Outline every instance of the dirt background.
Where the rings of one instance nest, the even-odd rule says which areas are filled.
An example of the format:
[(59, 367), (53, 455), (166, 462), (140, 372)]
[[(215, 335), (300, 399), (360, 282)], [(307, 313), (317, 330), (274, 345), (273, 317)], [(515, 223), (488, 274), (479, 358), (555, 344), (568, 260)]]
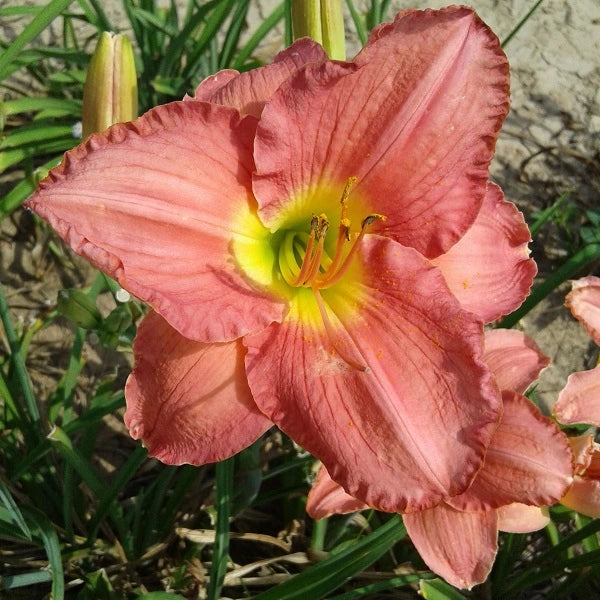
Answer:
[[(528, 216), (551, 205), (563, 192), (570, 191), (568, 202), (582, 208), (600, 206), (600, 2), (596, 0), (545, 0), (529, 21), (505, 47), (511, 66), (512, 79), (511, 94), (512, 109), (499, 138), (496, 156), (491, 169), (492, 177)], [(34, 230), (26, 216), (18, 212), (13, 218), (2, 221), (0, 243), (1, 277), (11, 305), (21, 326), (32, 323), (45, 311), (53, 307), (58, 289), (85, 285), (93, 275), (86, 264), (67, 253), (60, 259), (48, 249), (49, 233)], [(550, 407), (571, 372), (593, 366), (599, 352), (563, 306), (564, 297), (570, 286), (564, 285), (535, 309), (519, 324), (553, 361), (538, 383), (537, 394), (545, 406)], [(64, 325), (37, 333), (30, 354), (30, 367), (37, 375), (36, 385), (40, 392), (64, 371), (71, 342), (69, 328)], [(532, 6), (535, 0), (477, 0), (471, 3), (502, 41)], [(567, 233), (552, 225), (542, 230), (531, 247), (543, 276), (569, 257)], [(86, 376), (93, 386), (98, 379), (108, 376), (124, 378), (128, 369), (127, 356), (108, 351), (93, 343), (86, 348)], [(251, 4), (248, 32), (254, 31), (256, 26), (275, 6), (277, 0), (259, 0)], [(283, 46), (283, 31), (281, 27), (269, 37), (257, 52), (265, 60)], [(389, 15), (405, 8), (437, 8), (447, 4), (435, 0), (406, 2), (394, 0)], [(28, 20), (10, 18), (0, 23), (0, 32), (5, 40), (16, 36)], [(350, 18), (346, 13), (348, 53), (350, 59), (360, 46)], [(109, 15), (124, 24), (120, 0), (111, 0), (103, 3)], [(0, 0), (2, 6), (47, 3), (42, 1)], [(61, 35), (57, 27), (46, 32), (45, 36)], [(357, 1), (357, 9), (366, 9), (367, 1)], [(573, 223), (570, 234), (577, 235), (577, 223)]]

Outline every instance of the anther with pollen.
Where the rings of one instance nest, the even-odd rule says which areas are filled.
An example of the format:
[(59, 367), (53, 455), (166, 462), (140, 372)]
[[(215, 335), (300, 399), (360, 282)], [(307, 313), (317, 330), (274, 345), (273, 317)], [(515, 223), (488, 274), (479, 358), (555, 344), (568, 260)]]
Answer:
[(324, 289), (330, 287), (339, 281), (348, 270), (365, 234), (367, 227), (378, 220), (385, 220), (386, 216), (374, 213), (367, 216), (362, 221), (361, 230), (345, 255), (344, 250), (347, 243), (352, 242), (350, 233), (351, 223), (347, 216), (347, 203), (352, 187), (357, 181), (357, 177), (349, 177), (341, 197), (341, 213), (335, 250), (333, 257), (328, 267), (321, 273), (326, 235), (329, 228), (329, 222), (326, 214), (313, 215), (310, 225), (311, 230), (307, 240), (303, 259), (298, 275), (287, 283), (295, 287), (308, 287), (319, 289)]
[[(330, 288), (341, 280), (348, 271), (364, 237), (368, 227), (377, 221), (387, 219), (384, 215), (375, 213), (367, 215), (362, 221), (360, 231), (352, 242), (350, 219), (347, 215), (347, 204), (352, 188), (357, 182), (357, 177), (349, 177), (340, 199), (341, 212), (336, 243), (333, 258), (329, 257), (325, 250), (325, 241), (330, 225), (326, 214), (313, 215), (310, 224), (310, 231), (309, 235), (289, 232), (280, 250), (280, 262), (285, 279), (292, 287), (309, 287), (312, 291), (320, 313), (327, 335), (333, 348), (344, 362), (352, 368), (366, 373), (370, 372), (369, 367), (353, 357), (354, 352), (347, 347), (349, 340), (339, 339), (339, 333), (332, 324), (328, 312), (329, 308), (321, 296), (320, 290)], [(302, 257), (300, 267), (296, 257)], [(301, 244), (305, 243), (303, 257)], [(347, 244), (351, 245), (346, 251)]]

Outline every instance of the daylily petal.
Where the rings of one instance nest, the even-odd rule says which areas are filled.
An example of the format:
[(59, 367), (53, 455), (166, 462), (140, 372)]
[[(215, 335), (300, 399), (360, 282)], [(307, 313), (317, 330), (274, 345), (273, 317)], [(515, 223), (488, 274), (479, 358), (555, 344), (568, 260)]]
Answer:
[(151, 455), (168, 464), (190, 463), (199, 465), (222, 460), (233, 455), (249, 445), (273, 425), (256, 407), (247, 383), (244, 367), (244, 349), (240, 340), (227, 343), (206, 344), (192, 341), (182, 336), (155, 312), (149, 312), (140, 325), (134, 343), (135, 367), (126, 384), (127, 409), (124, 420), (134, 439), (142, 439)]
[(498, 387), (502, 390), (509, 390), (523, 394), (532, 383), (538, 378), (541, 371), (550, 364), (550, 359), (542, 353), (533, 340), (520, 331), (512, 329), (497, 329), (485, 331), (484, 360), (494, 375)]
[(505, 201), (501, 189), (490, 181), (481, 210), (470, 229), (450, 250), (433, 261), (442, 271), (450, 289), (464, 308), (476, 314), (485, 322), (492, 322), (511, 312), (519, 306), (528, 294), (537, 270), (535, 263), (529, 256), (528, 244), (532, 239), (522, 214), (513, 203)]
[(426, 564), (435, 572), (455, 587), (469, 589), (485, 580), (492, 567), (497, 550), (497, 518), (495, 510), (475, 512), (460, 512), (443, 503), (428, 510), (404, 515), (403, 520), (410, 538)]
[(265, 104), (283, 82), (305, 64), (327, 60), (327, 55), (321, 46), (313, 40), (306, 37), (298, 40), (288, 48), (276, 55), (274, 62), (268, 65), (239, 74), (232, 70), (221, 71), (205, 79), (196, 89), (195, 98), (233, 107), (239, 110), (242, 115), (249, 114), (259, 118)]
[(591, 435), (573, 436), (568, 438), (569, 443), (574, 457), (574, 471), (576, 475), (581, 475), (590, 467), (593, 455), (597, 451), (594, 436), (590, 434)]
[(593, 442), (593, 450), (591, 458), (590, 463), (586, 469), (585, 474), (586, 478), (596, 479), (600, 480), (600, 444)]
[(481, 510), (487, 508), (495, 508), (515, 502), (531, 505), (549, 505), (559, 501), (572, 481), (572, 455), (566, 437), (550, 419), (543, 417), (537, 408), (525, 397), (510, 391), (504, 391), (502, 395), (504, 410), (502, 418), (487, 451), (484, 465), (467, 492), (448, 501), (454, 508), (465, 510)]
[(589, 276), (572, 282), (572, 291), (567, 295), (565, 305), (569, 307), (573, 315), (580, 321), (596, 344), (600, 345), (600, 277)]
[(514, 503), (497, 508), (498, 520), (498, 530), (513, 533), (527, 533), (544, 528), (550, 521), (549, 512), (547, 507), (530, 506), (519, 503)]
[(309, 493), (306, 505), (306, 511), (312, 518), (317, 519), (324, 518), (332, 514), (345, 514), (358, 511), (369, 508), (368, 505), (346, 493), (342, 487), (331, 479), (325, 467), (321, 467), (316, 480)]
[[(500, 401), (491, 376), (479, 358), (482, 344), (481, 323), (470, 313), (463, 311), (447, 288), (440, 273), (415, 251), (387, 239), (374, 236), (364, 239), (358, 266), (361, 276), (323, 292), (333, 331), (327, 333), (310, 289), (300, 290), (284, 323), (244, 338), (249, 351), (246, 360), (249, 383), (258, 407), (284, 431), (324, 463), (332, 478), (341, 484), (347, 492), (374, 507), (391, 512), (413, 511), (435, 505), (441, 498), (462, 492), (473, 478), (499, 419)], [(359, 370), (360, 365), (368, 366), (370, 373)]]
[(322, 185), (342, 189), (350, 176), (359, 178), (353, 193), (372, 211), (386, 215), (389, 220), (373, 229), (433, 258), (448, 250), (466, 232), (477, 216), (486, 190), (489, 165), (498, 131), (508, 109), (508, 64), (497, 39), (470, 9), (456, 7), (440, 11), (406, 11), (351, 63), (324, 63), (305, 67), (281, 85), (263, 111), (254, 147), (257, 172), (253, 183), (263, 222), (273, 229), (296, 217), (298, 208), (321, 214), (324, 201)]
[(565, 387), (559, 394), (558, 399), (553, 408), (554, 414), (559, 421), (565, 424), (585, 423), (600, 427), (600, 365), (591, 370), (573, 373), (569, 376)]
[(183, 100), (190, 100), (211, 101), (211, 98), (228, 83), (240, 75), (239, 71), (232, 69), (224, 69), (205, 78), (197, 87), (193, 97), (186, 94)]
[(576, 476), (572, 485), (565, 496), (561, 499), (561, 503), (571, 509), (593, 518), (600, 518), (600, 480), (596, 479), (589, 479)]
[(284, 305), (268, 296), (263, 288), (245, 276), (232, 249), (237, 241), (242, 245), (260, 247), (268, 233), (260, 224), (253, 229), (246, 224), (256, 220), (254, 202), (250, 190), (250, 174), (253, 169), (252, 148), (255, 120), (251, 116), (241, 120), (236, 110), (201, 102), (176, 102), (153, 109), (133, 123), (115, 125), (106, 132), (92, 136), (76, 149), (66, 154), (62, 164), (51, 171), (27, 205), (45, 219), (73, 249), (119, 282), (124, 288), (148, 303), (186, 337), (200, 341), (230, 341), (250, 331), (259, 330), (282, 317)]

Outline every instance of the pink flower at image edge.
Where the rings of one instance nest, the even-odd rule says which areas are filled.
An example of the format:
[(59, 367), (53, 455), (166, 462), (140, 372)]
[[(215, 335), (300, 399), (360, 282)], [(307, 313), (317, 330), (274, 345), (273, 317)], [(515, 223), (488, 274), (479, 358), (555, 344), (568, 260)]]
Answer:
[[(572, 424), (585, 423), (600, 427), (600, 364), (593, 369), (574, 373), (569, 376), (566, 387), (561, 391), (553, 409), (554, 414), (559, 421), (565, 424)], [(594, 342), (600, 346), (600, 277), (589, 276), (572, 282), (572, 290), (567, 296), (565, 304), (584, 327)]]

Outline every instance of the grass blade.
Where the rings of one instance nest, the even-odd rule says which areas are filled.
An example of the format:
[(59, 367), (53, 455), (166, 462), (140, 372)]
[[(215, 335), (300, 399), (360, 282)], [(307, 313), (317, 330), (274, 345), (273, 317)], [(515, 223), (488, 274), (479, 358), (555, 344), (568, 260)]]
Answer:
[(232, 68), (240, 70), (245, 62), (265, 36), (284, 16), (285, 12), (285, 6), (283, 3), (278, 5), (264, 21), (260, 25), (244, 46), (237, 54), (233, 63)]
[(458, 590), (440, 579), (433, 579), (430, 581), (422, 580), (420, 583), (420, 594), (427, 600), (466, 600), (465, 596), (461, 594)]
[(498, 584), (494, 587), (499, 598), (513, 598), (516, 591), (526, 588), (536, 583), (559, 573), (565, 569), (580, 566), (586, 567), (592, 564), (600, 564), (600, 549), (574, 558), (564, 557), (565, 551), (586, 538), (600, 531), (600, 520), (595, 519), (583, 527), (567, 536), (557, 544), (539, 556), (523, 571), (517, 577), (497, 579)]
[(569, 191), (562, 194), (552, 205), (541, 212), (535, 221), (530, 227), (530, 232), (532, 239), (536, 235), (543, 225), (548, 222), (562, 205), (565, 200), (569, 198), (570, 193)]
[(17, 396), (17, 401), (22, 394), (26, 405), (18, 405), (23, 414), (26, 415), (32, 426), (32, 429), (28, 431), (29, 427), (24, 432), (26, 436), (39, 441), (43, 438), (39, 412), (26, 368), (21, 356), (19, 341), (17, 337), (3, 291), (1, 284), (0, 287), (0, 315), (6, 334), (11, 354), (10, 359), (20, 387), (21, 394)]
[(182, 53), (185, 47), (193, 36), (193, 34), (205, 18), (208, 12), (214, 8), (218, 0), (213, 0), (202, 5), (197, 11), (192, 14), (179, 34), (172, 38), (161, 61), (158, 71), (160, 75), (166, 76), (172, 72), (177, 62), (181, 60)]
[[(354, 600), (358, 598), (373, 598), (372, 594), (390, 590), (405, 586), (411, 583), (415, 583), (429, 578), (425, 572), (420, 574), (412, 574), (396, 577), (383, 581), (364, 586), (336, 596), (332, 596), (327, 600)], [(433, 579), (437, 576), (431, 573), (430, 577)]]
[(231, 64), (232, 57), (239, 43), (239, 39), (244, 25), (249, 7), (249, 0), (241, 0), (233, 16), (223, 44), (219, 58), (219, 69), (223, 69), (227, 67)]
[[(211, 12), (207, 19), (204, 27), (194, 46), (194, 51), (189, 55), (188, 62), (183, 72), (184, 77), (191, 77), (197, 70), (204, 52), (211, 42), (216, 41), (215, 37), (219, 29), (233, 8), (233, 0), (225, 0), (216, 5), (215, 9)], [(210, 71), (212, 72), (216, 71), (217, 64), (215, 68)], [(208, 72), (203, 75), (208, 75)]]
[(21, 530), (26, 537), (30, 540), (32, 539), (31, 532), (22, 514), (11, 495), (7, 487), (0, 481), (0, 501), (4, 504), (13, 523), (15, 523)]
[(288, 47), (293, 43), (292, 20), (292, 13), (291, 4), (292, 0), (284, 0), (284, 36), (285, 46)]
[(98, 529), (103, 519), (108, 512), (111, 505), (126, 484), (146, 459), (147, 455), (147, 451), (143, 446), (139, 445), (135, 449), (126, 462), (121, 468), (101, 499), (95, 514), (88, 527), (88, 542), (92, 543), (97, 534)]
[(74, 147), (80, 141), (70, 136), (47, 141), (39, 144), (31, 144), (8, 150), (3, 150), (0, 154), (0, 174), (9, 167), (26, 159), (51, 154), (58, 152), (63, 152)]
[(40, 571), (34, 571), (26, 573), (22, 573), (17, 575), (8, 575), (0, 577), (0, 585), (2, 590), (9, 590), (48, 582), (52, 581), (52, 575), (47, 571), (42, 570)]
[(391, 0), (383, 0), (381, 7), (381, 18), (384, 22), (387, 18), (391, 2)]
[(48, 170), (56, 166), (60, 163), (62, 157), (55, 157), (50, 160), (39, 167), (25, 179), (20, 182), (0, 200), (0, 220), (18, 208), (35, 189), (40, 179), (47, 174)]
[(0, 149), (11, 148), (16, 148), (21, 146), (63, 138), (67, 136), (72, 136), (72, 126), (68, 125), (41, 123), (36, 122), (13, 130), (0, 142)]
[(207, 595), (207, 600), (219, 600), (229, 557), (229, 516), (233, 490), (234, 459), (233, 457), (216, 464), (216, 500), (217, 504), (216, 535), (209, 583)]
[(6, 77), (7, 69), (14, 59), (19, 57), (20, 53), (26, 45), (34, 39), (64, 10), (74, 1), (72, 0), (53, 0), (43, 7), (15, 40), (10, 45), (0, 56), (0, 82)]
[(32, 112), (49, 109), (56, 109), (68, 111), (74, 116), (81, 116), (82, 100), (45, 97), (25, 97), (23, 98), (14, 99), (4, 101), (3, 106), (5, 116), (8, 116), (25, 112)]
[(93, 8), (96, 13), (97, 17), (97, 25), (100, 30), (109, 32), (115, 30), (108, 19), (106, 14), (97, 0), (89, 0), (89, 2)]
[(502, 41), (500, 46), (505, 47), (524, 25), (541, 4), (543, 0), (537, 0), (535, 4), (532, 7), (526, 14), (517, 24), (507, 36)]
[(498, 595), (499, 599), (505, 598), (510, 599), (517, 597), (516, 593), (529, 588), (537, 584), (551, 579), (552, 577), (567, 573), (580, 568), (584, 570), (591, 567), (596, 569), (600, 563), (600, 550), (599, 550), (561, 560), (555, 561), (541, 569), (538, 567), (530, 567), (524, 571), (518, 577), (508, 580), (507, 585), (501, 589)]
[(406, 532), (399, 515), (395, 515), (382, 526), (355, 544), (344, 549), (332, 555), (326, 559), (289, 580), (257, 596), (254, 600), (304, 600), (309, 597), (313, 600), (318, 600), (344, 583), (350, 578), (365, 569), (383, 555), (398, 541), (405, 537)]
[(32, 6), (19, 6), (15, 7), (0, 8), (0, 17), (4, 17), (28, 15), (32, 14), (35, 15), (39, 13), (42, 7)]
[(55, 427), (48, 437), (49, 440), (54, 443), (67, 463), (72, 466), (79, 475), (94, 494), (99, 497), (103, 495), (105, 489), (105, 485), (89, 463), (73, 445), (70, 439), (62, 429)]
[(346, 2), (356, 29), (356, 31), (363, 46), (366, 42), (368, 35), (365, 27), (360, 16), (357, 11), (352, 0), (346, 0)]
[(52, 581), (52, 590), (51, 594), (52, 600), (64, 600), (64, 575), (63, 571), (61, 553), (58, 537), (49, 519), (42, 513), (36, 510), (30, 509), (28, 514), (38, 527), (39, 531), (49, 562)]

